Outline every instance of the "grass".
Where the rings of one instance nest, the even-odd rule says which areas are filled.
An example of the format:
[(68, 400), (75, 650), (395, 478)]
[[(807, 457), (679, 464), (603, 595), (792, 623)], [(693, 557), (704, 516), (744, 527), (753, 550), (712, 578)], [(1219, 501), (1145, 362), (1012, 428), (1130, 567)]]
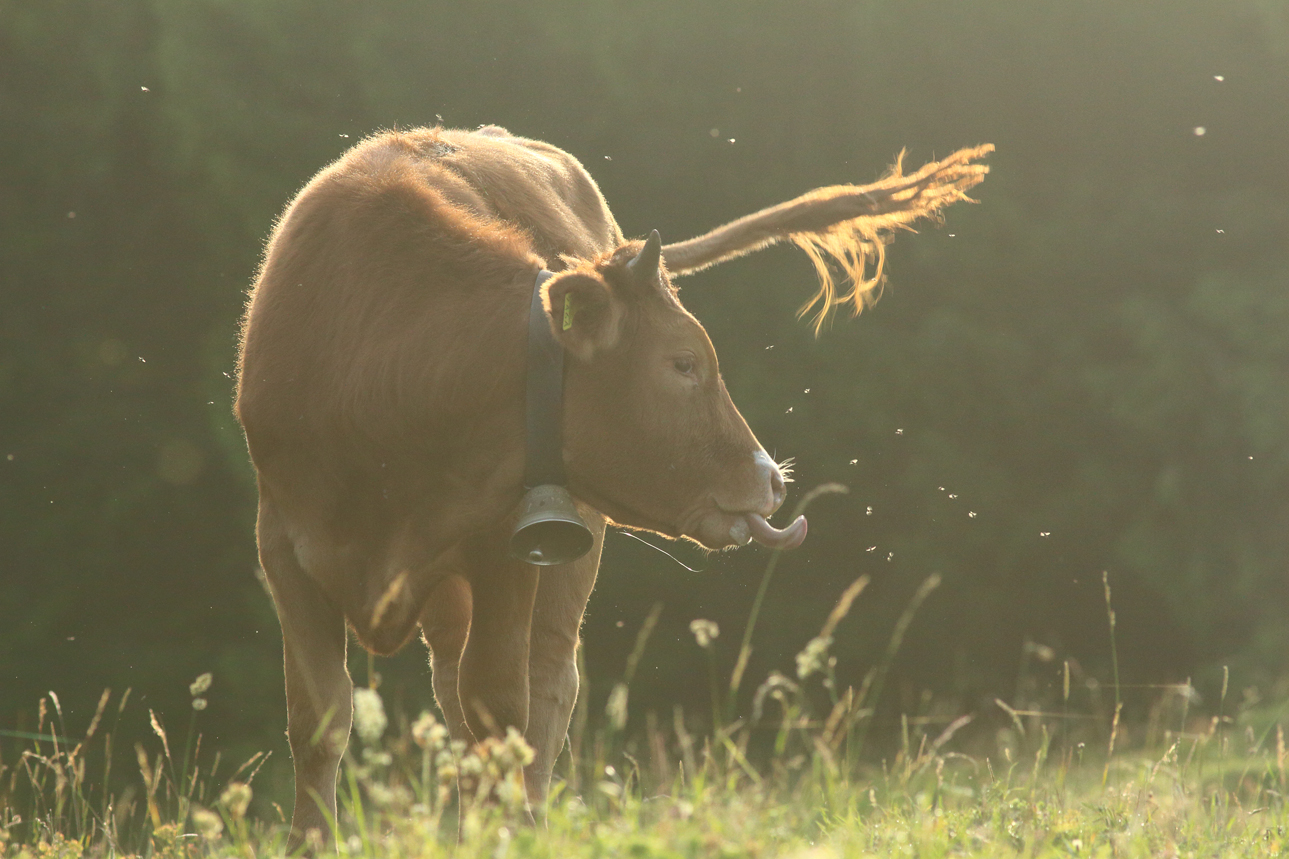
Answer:
[[(741, 719), (701, 738), (690, 733), (681, 719), (626, 740), (606, 723), (575, 768), (555, 784), (544, 827), (522, 824), (517, 800), (524, 747), (515, 737), (470, 752), (446, 743), (434, 720), (424, 717), (383, 737), (355, 743), (343, 774), (339, 853), (363, 857), (788, 856), (815, 859), (838, 856), (1274, 856), (1288, 851), (1283, 732), (1276, 724), (1256, 732), (1253, 711), (1228, 721), (1191, 715), (1192, 733), (1160, 732), (1156, 749), (1122, 736), (1109, 757), (1109, 724), (1083, 718), (1082, 733), (1070, 733), (1058, 718), (1008, 709), (988, 751), (958, 751), (965, 717), (945, 725), (904, 719), (904, 742), (886, 761), (852, 766), (838, 750), (845, 747), (825, 721), (802, 714), (787, 693), (773, 731), (773, 741), (758, 755), (758, 732)], [(139, 775), (121, 794), (109, 798), (85, 777), (87, 762), (107, 750), (65, 741), (49, 724), (43, 740), (30, 740), (22, 758), (6, 760), (0, 814), (5, 856), (273, 856), (284, 852), (284, 827), (277, 813), (258, 820), (247, 815), (255, 763), (222, 777), (192, 765), (187, 780), (159, 730), (153, 748), (134, 751)], [(474, 787), (457, 806), (454, 786), (466, 774)]]
[[(581, 704), (563, 766), (538, 826), (524, 823), (521, 771), (530, 751), (517, 734), (470, 749), (453, 742), (430, 713), (388, 728), (378, 691), (364, 690), (342, 779), (336, 850), (347, 856), (398, 857), (859, 857), (1280, 856), (1289, 851), (1284, 712), (1253, 703), (1231, 708), (1225, 682), (1214, 714), (1200, 713), (1190, 683), (1154, 689), (1151, 705), (1134, 725), (1124, 720), (1124, 693), (1114, 672), (1112, 694), (1040, 645), (1026, 646), (1026, 665), (1060, 666), (1061, 690), (1046, 702), (1033, 695), (966, 714), (927, 709), (902, 716), (883, 736), (884, 756), (874, 751), (883, 685), (914, 613), (939, 580), (929, 577), (896, 623), (887, 649), (858, 688), (840, 689), (831, 652), (835, 629), (863, 594), (866, 578), (849, 586), (789, 674), (773, 672), (760, 683), (744, 713), (735, 706), (748, 662), (756, 613), (748, 619), (730, 680), (717, 675), (718, 628), (696, 620), (693, 631), (707, 665), (713, 711), (699, 722), (676, 709), (669, 721), (650, 714), (641, 730), (627, 731), (630, 681), (657, 619), (657, 609), (647, 617), (598, 729)], [(200, 745), (199, 720), (211, 679), (205, 674), (190, 686), (193, 706), (182, 743), (148, 710), (152, 741), (124, 752), (112, 747), (122, 719), (144, 716), (128, 708), (129, 695), (104, 695), (84, 734), (70, 732), (54, 693), (41, 702), (36, 731), (0, 733), (0, 855), (28, 859), (69, 856), (216, 857), (283, 855), (285, 816), (274, 802), (251, 803), (261, 754), (233, 768)], [(1113, 650), (1114, 613), (1106, 580), (1107, 620)], [(763, 594), (777, 560), (765, 571)]]

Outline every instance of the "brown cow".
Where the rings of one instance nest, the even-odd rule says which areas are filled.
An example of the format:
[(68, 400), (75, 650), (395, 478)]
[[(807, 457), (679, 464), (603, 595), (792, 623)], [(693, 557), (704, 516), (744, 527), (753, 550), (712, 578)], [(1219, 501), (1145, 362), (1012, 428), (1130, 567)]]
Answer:
[[(703, 328), (681, 305), (669, 279), (785, 239), (805, 247), (821, 272), (820, 317), (843, 300), (862, 308), (878, 278), (864, 278), (866, 261), (878, 262), (889, 230), (937, 212), (982, 179), (984, 146), (865, 187), (824, 188), (675, 245), (625, 240), (594, 181), (575, 158), (550, 145), (488, 127), (470, 133), (436, 128), (377, 134), (319, 173), (288, 207), (273, 232), (244, 322), (236, 407), (259, 478), (258, 544), (283, 631), (289, 735), (296, 776), (293, 840), (334, 818), (337, 769), (351, 727), (352, 687), (345, 660), (348, 624), (366, 649), (394, 653), (420, 628), (432, 654), (434, 692), (455, 737), (472, 741), (514, 725), (537, 752), (525, 775), (530, 801), (543, 800), (579, 688), (575, 657), (582, 614), (596, 575), (606, 523), (693, 540), (713, 550), (747, 542), (792, 545), (803, 535), (804, 520), (779, 531), (765, 521), (784, 500), (784, 478), (734, 407), (719, 374), (716, 356)], [(511, 559), (506, 544), (523, 489), (525, 349), (528, 313), (535, 277), (543, 268), (557, 272), (541, 289), (552, 330), (566, 352), (563, 458), (570, 488), (595, 536), (593, 551), (575, 563), (542, 569)], [(857, 284), (847, 296), (836, 296), (824, 257), (838, 261)], [(569, 300), (576, 309), (566, 325), (556, 323)]]

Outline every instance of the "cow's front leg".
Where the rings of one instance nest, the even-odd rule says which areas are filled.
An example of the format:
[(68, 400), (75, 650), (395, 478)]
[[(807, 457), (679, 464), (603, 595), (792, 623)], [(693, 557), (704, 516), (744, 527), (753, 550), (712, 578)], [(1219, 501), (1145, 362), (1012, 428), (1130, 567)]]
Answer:
[(594, 547), (586, 556), (571, 564), (542, 569), (533, 611), (529, 660), (530, 706), (527, 739), (535, 753), (534, 761), (526, 768), (525, 781), (529, 800), (534, 809), (541, 809), (545, 802), (555, 761), (563, 749), (579, 688), (576, 652), (584, 610), (597, 575), (605, 528), (604, 519), (584, 508), (583, 515), (595, 535)]
[(537, 568), (510, 558), (505, 540), (494, 536), (472, 540), (466, 549), (472, 600), (469, 632), (459, 666), (458, 695), (466, 724), (476, 740), (491, 736), (504, 736), (509, 726), (525, 733), (529, 715), (529, 636), (538, 578)]
[(458, 694), (458, 682), (460, 663), (470, 629), (472, 606), (471, 586), (459, 573), (448, 576), (431, 591), (421, 616), (424, 641), (430, 651), (434, 694), (452, 737), (469, 743), (473, 741)]
[(336, 786), (339, 762), (345, 750), (352, 721), (352, 684), (345, 662), (347, 634), (344, 616), (300, 565), (275, 508), (262, 491), (257, 530), (261, 560), (270, 586), (283, 636), (289, 745), (291, 749), (295, 776), (295, 799), (289, 850), (307, 842), (312, 829), (321, 840), (329, 838), (336, 813)]

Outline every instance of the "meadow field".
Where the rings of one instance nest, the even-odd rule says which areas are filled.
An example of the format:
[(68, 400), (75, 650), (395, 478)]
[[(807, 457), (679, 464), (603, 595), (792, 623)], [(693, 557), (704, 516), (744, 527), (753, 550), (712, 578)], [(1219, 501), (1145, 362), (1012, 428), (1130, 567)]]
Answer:
[[(604, 713), (590, 713), (583, 693), (546, 806), (528, 809), (521, 774), (532, 752), (516, 731), (472, 747), (451, 738), (435, 713), (386, 713), (377, 674), (355, 692), (355, 724), (341, 776), (341, 811), (329, 844), (310, 842), (322, 854), (371, 857), (834, 857), (1279, 856), (1289, 848), (1284, 720), (1289, 707), (1270, 705), (1249, 689), (1236, 697), (1224, 682), (1218, 700), (1203, 703), (1190, 683), (1131, 690), (1080, 673), (1078, 667), (1036, 647), (1033, 664), (1047, 663), (1061, 680), (1048, 694), (956, 712), (925, 699), (916, 712), (896, 712), (881, 701), (894, 659), (919, 605), (940, 583), (929, 576), (896, 622), (884, 656), (857, 687), (838, 688), (832, 651), (837, 626), (862, 599), (866, 576), (850, 585), (788, 672), (774, 671), (740, 697), (760, 600), (748, 620), (731, 677), (717, 676), (715, 651), (726, 640), (710, 620), (692, 623), (697, 663), (706, 658), (713, 701), (710, 713), (635, 714), (629, 705), (630, 684), (658, 617), (646, 616)], [(0, 855), (25, 859), (72, 856), (215, 857), (286, 855), (288, 798), (256, 793), (263, 753), (235, 762), (202, 745), (201, 719), (213, 681), (208, 673), (193, 680), (187, 730), (168, 730), (155, 712), (105, 690), (89, 725), (67, 724), (56, 692), (41, 700), (35, 732), (0, 731)], [(152, 736), (132, 749), (113, 748), (123, 720), (147, 718)], [(1115, 619), (1108, 582), (1105, 631), (1113, 647)], [(1124, 696), (1146, 703), (1125, 719)], [(762, 596), (774, 574), (775, 556), (761, 580)]]

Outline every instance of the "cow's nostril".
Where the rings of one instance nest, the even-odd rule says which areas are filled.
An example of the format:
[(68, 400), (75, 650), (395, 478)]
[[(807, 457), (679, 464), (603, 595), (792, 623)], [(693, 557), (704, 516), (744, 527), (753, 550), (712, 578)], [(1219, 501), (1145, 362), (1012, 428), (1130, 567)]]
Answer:
[[(784, 476), (775, 462), (765, 450), (758, 450), (754, 458), (757, 465), (757, 470), (761, 475), (761, 489), (757, 490), (761, 498), (757, 503), (757, 512), (764, 516), (769, 516), (778, 509), (788, 494), (788, 490)], [(762, 504), (766, 503), (766, 488), (770, 489), (770, 508), (761, 508)]]
[(786, 495), (785, 480), (777, 464), (763, 450), (757, 452), (755, 458), (765, 481), (769, 485), (772, 503), (772, 509), (764, 515), (769, 515), (779, 508)]
[(770, 476), (774, 507), (777, 509), (782, 503), (784, 499), (786, 490), (785, 482), (779, 469), (776, 466), (772, 468)]

